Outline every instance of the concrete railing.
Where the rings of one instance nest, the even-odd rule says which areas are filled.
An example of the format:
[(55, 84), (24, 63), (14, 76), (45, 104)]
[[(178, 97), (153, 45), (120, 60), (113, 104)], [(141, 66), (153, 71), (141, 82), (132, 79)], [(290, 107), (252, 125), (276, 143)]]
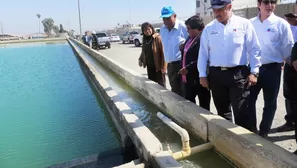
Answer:
[(98, 60), (102, 64), (118, 75), (128, 84), (153, 103), (174, 120), (181, 126), (186, 129), (195, 136), (201, 138), (206, 141), (210, 141), (219, 152), (238, 167), (255, 168), (266, 168), (297, 167), (297, 157), (293, 154), (267, 140), (266, 140), (251, 132), (226, 120), (225, 119), (206, 110), (166, 89), (163, 87), (149, 80), (145, 77), (125, 67), (101, 53), (93, 50), (79, 42), (75, 40), (71, 40)]
[(155, 167), (162, 167), (160, 168), (170, 167), (175, 166), (173, 167), (177, 168), (181, 167), (179, 163), (175, 160), (173, 158), (170, 153), (163, 151), (161, 142), (154, 135), (140, 120), (132, 111), (127, 104), (120, 100), (123, 99), (116, 93), (95, 68), (93, 64), (86, 59), (84, 55), (80, 53), (76, 46), (72, 44), (74, 41), (68, 41), (74, 50), (77, 54), (79, 58), (83, 62), (86, 67), (84, 70), (87, 76), (90, 80), (92, 84), (101, 97), (120, 135), (121, 139), (121, 143), (124, 149), (133, 143), (137, 151), (139, 156), (143, 162), (147, 165), (151, 164)]

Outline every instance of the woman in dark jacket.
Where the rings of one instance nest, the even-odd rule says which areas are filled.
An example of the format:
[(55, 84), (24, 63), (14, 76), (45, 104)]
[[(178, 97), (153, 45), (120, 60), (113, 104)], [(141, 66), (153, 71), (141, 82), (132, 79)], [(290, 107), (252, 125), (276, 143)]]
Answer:
[(139, 60), (139, 67), (143, 66), (145, 69), (147, 66), (148, 79), (149, 79), (161, 85), (162, 86), (166, 87), (165, 76), (166, 68), (166, 64), (164, 59), (164, 55), (162, 42), (159, 33), (156, 33), (153, 27), (150, 23), (146, 22), (144, 23), (143, 23), (141, 27), (143, 35), (142, 50), (141, 54), (138, 60)]
[(209, 110), (210, 110), (210, 91), (202, 86), (199, 81), (199, 75), (197, 67), (197, 62), (200, 45), (200, 37), (202, 32), (204, 28), (204, 24), (202, 19), (198, 16), (193, 16), (188, 19), (185, 23), (187, 27), (189, 35), (189, 37), (186, 41), (180, 48), (182, 53), (182, 57), (181, 61), (182, 65), (182, 69), (178, 72), (181, 76), (182, 80), (182, 92), (184, 97), (194, 103), (196, 103), (195, 99), (198, 94), (199, 101), (199, 105), (203, 108)]

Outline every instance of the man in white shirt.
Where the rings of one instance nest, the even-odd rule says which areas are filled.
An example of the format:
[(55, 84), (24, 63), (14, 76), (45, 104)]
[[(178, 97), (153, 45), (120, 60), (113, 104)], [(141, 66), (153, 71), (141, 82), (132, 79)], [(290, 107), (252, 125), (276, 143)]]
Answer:
[(162, 40), (164, 51), (165, 62), (167, 63), (167, 68), (169, 81), (172, 89), (171, 90), (177, 94), (182, 96), (181, 91), (181, 77), (178, 73), (181, 68), (181, 53), (179, 49), (180, 44), (184, 43), (188, 36), (187, 28), (184, 22), (179, 20), (176, 18), (177, 16), (172, 8), (173, 7), (167, 6), (169, 7), (163, 7), (161, 11), (161, 17), (163, 20), (164, 25), (160, 28), (160, 33)]
[[(294, 67), (293, 67), (291, 62), (287, 62), (285, 65), (283, 75), (283, 96), (285, 97), (285, 101), (286, 113), (287, 113), (284, 118), (286, 122), (282, 125), (277, 128), (276, 127), (277, 132), (281, 132), (290, 131), (294, 130), (294, 119), (293, 115), (292, 110), (294, 106), (294, 102), (292, 101), (294, 97), (297, 93), (295, 93), (292, 91), (294, 87), (294, 83), (293, 85), (292, 80), (294, 78), (296, 71), (295, 73)], [(297, 14), (297, 0), (295, 3), (295, 13), (293, 13), (285, 14), (286, 19), (291, 26), (291, 29), (294, 39), (295, 44), (297, 41), (297, 27), (293, 24), (296, 23)]]
[[(211, 7), (216, 18), (215, 20), (206, 25), (201, 37), (200, 49), (197, 63), (201, 85), (211, 89), (214, 102), (219, 115), (232, 122), (232, 113), (230, 110), (230, 104), (232, 105), (234, 114), (235, 123), (252, 131), (253, 131), (249, 121), (250, 119), (248, 106), (249, 90), (249, 86), (256, 84), (260, 65), (261, 67), (259, 52), (260, 54), (260, 48), (258, 40), (252, 24), (246, 19), (233, 14), (231, 0), (211, 0)], [(206, 73), (209, 65), (209, 74)], [(247, 67), (249, 63), (251, 67)]]
[(258, 81), (256, 85), (251, 88), (250, 102), (249, 105), (251, 109), (251, 113), (253, 117), (252, 123), (256, 129), (257, 128), (256, 121), (256, 103), (259, 92), (263, 89), (264, 104), (262, 121), (261, 121), (259, 129), (259, 135), (263, 137), (267, 137), (271, 127), (275, 114), (277, 107), (277, 99), (279, 91), (282, 67), (282, 63), (288, 59), (291, 53), (292, 48), (294, 43), (293, 36), (290, 27), (289, 23), (285, 20), (277, 16), (273, 13), (276, 7), (277, 0), (258, 0), (259, 15), (255, 17), (250, 20), (252, 23), (257, 34), (261, 48), (261, 61), (262, 65), (260, 68)]

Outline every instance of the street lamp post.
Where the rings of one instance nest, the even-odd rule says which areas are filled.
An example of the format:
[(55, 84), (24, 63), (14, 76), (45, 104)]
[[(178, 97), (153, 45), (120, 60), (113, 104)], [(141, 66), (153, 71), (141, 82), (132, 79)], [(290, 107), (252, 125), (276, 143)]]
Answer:
[(4, 35), (2, 22), (0, 22), (1, 28), (2, 38), (4, 38)]
[(79, 20), (80, 34), (80, 41), (82, 38), (82, 34), (81, 21), (80, 7), (80, 0), (78, 0), (78, 6)]

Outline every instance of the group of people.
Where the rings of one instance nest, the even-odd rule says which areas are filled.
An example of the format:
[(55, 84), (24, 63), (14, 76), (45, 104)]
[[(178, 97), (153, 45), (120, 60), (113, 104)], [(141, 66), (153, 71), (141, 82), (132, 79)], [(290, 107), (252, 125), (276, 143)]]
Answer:
[[(198, 94), (199, 106), (209, 110), (211, 95), (219, 115), (232, 122), (234, 117), (235, 124), (243, 127), (267, 139), (277, 108), (277, 101), (280, 85), (282, 69), (284, 70), (284, 96), (286, 100), (286, 124), (278, 128), (278, 131), (285, 131), (295, 129), (296, 139), (297, 140), (297, 108), (297, 42), (297, 14), (292, 13), (285, 15), (285, 19), (275, 15), (274, 13), (278, 0), (258, 0), (259, 14), (250, 20), (235, 15), (232, 11), (232, 0), (210, 0), (215, 19), (205, 26), (200, 16), (192, 16), (184, 22), (177, 19), (177, 15), (170, 6), (162, 8), (161, 15), (164, 24), (160, 30), (160, 34), (155, 32), (153, 26), (147, 22), (142, 24), (143, 42), (142, 50), (139, 59), (139, 66), (147, 68), (148, 78), (166, 88), (165, 74), (167, 70), (171, 91), (195, 103)], [(261, 89), (263, 93), (264, 102), (263, 115), (258, 131), (256, 113), (256, 102)], [(297, 11), (297, 0), (296, 2), (296, 13)]]
[(98, 45), (98, 40), (96, 36), (96, 32), (95, 31), (91, 32), (90, 31), (86, 31), (82, 38), (83, 43), (91, 48), (96, 49), (94, 50), (99, 50), (100, 47)]

